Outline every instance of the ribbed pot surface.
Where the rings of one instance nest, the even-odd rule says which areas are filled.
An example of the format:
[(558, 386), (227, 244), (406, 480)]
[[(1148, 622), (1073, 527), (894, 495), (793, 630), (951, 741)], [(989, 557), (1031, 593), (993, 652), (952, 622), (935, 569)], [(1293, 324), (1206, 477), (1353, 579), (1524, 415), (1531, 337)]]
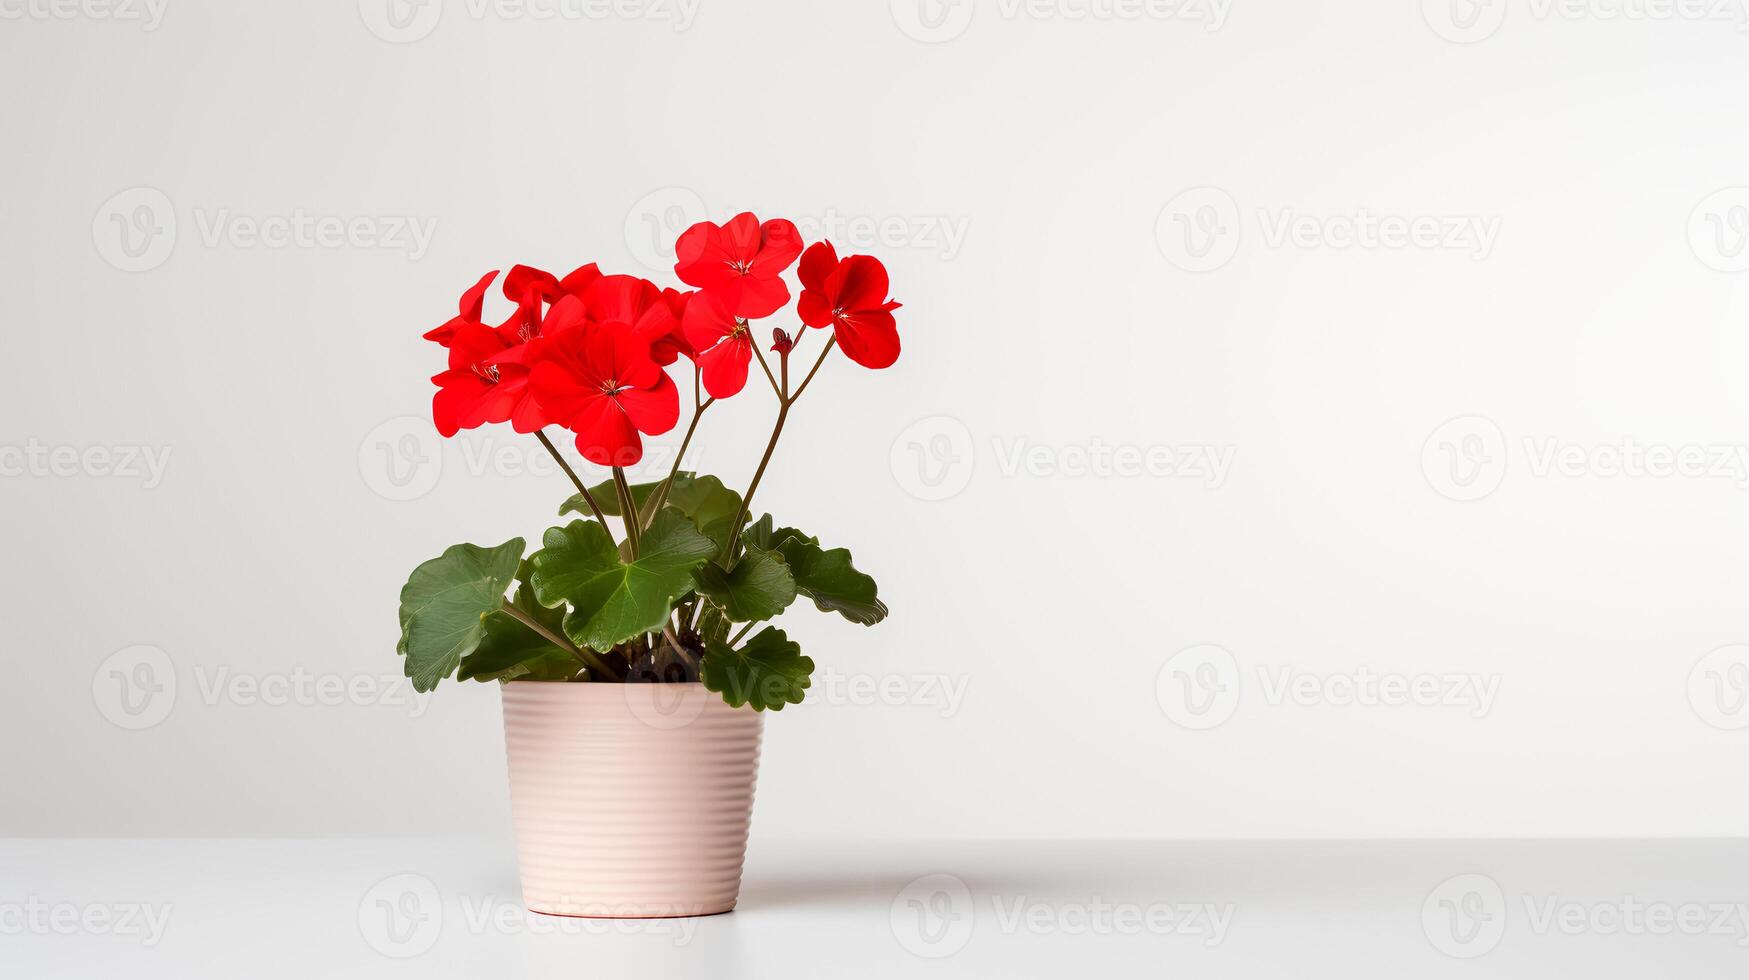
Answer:
[(502, 686), (512, 808), (525, 905), (534, 912), (572, 916), (639, 917), (715, 914), (733, 909), (738, 893), (753, 802), (763, 715), (749, 708), (733, 709), (700, 684), (642, 684), (511, 682)]

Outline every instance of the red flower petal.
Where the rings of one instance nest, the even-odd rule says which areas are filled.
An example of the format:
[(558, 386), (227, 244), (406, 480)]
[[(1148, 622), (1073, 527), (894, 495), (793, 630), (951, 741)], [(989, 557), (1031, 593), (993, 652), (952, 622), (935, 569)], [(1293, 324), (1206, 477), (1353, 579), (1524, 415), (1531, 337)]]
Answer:
[(770, 219), (761, 226), (761, 242), (759, 251), (752, 259), (749, 272), (753, 275), (762, 278), (775, 278), (788, 268), (802, 252), (803, 244), (801, 237), (794, 223), (786, 219)]
[(697, 362), (701, 370), (703, 386), (712, 398), (728, 398), (738, 393), (745, 387), (751, 355), (751, 344), (746, 334), (726, 339), (698, 356)]
[(751, 263), (760, 252), (762, 227), (756, 216), (750, 212), (742, 212), (722, 225), (719, 240), (727, 260), (735, 262)]
[(829, 325), (832, 321), (832, 305), (821, 291), (805, 290), (797, 302), (797, 315), (806, 326), (819, 328)]
[(827, 293), (834, 297), (836, 307), (854, 311), (878, 309), (887, 299), (889, 286), (887, 273), (882, 262), (870, 255), (853, 255), (844, 259), (828, 281)]
[(876, 369), (885, 368), (895, 362), (900, 352), (900, 342), (892, 314), (883, 310), (874, 310), (841, 317), (835, 322), (834, 333), (839, 345), (850, 359), (865, 367)]
[(513, 267), (506, 275), (503, 288), (505, 297), (519, 304), (532, 295), (544, 299), (552, 299), (559, 291), (559, 280), (550, 273), (528, 266), (519, 264)]
[(797, 276), (806, 291), (824, 291), (826, 280), (837, 269), (839, 261), (834, 246), (828, 241), (822, 241), (811, 246), (802, 254)]
[(646, 388), (624, 388), (615, 397), (626, 415), (638, 430), (647, 435), (660, 435), (670, 430), (677, 424), (680, 412), (678, 390), (672, 380), (665, 373), (660, 375), (656, 385)]
[(496, 269), (484, 275), (460, 297), (459, 313), (462, 318), (475, 322), (481, 322), (483, 312), (484, 294), (498, 274)]
[(787, 284), (780, 278), (763, 279), (751, 276), (739, 276), (721, 288), (721, 294), (726, 304), (738, 316), (750, 319), (768, 316), (780, 309), (789, 302), (790, 294)]
[(642, 445), (637, 429), (613, 398), (603, 395), (587, 401), (578, 415), (570, 420), (569, 425), (576, 434), (575, 446), (585, 459), (602, 466), (628, 466), (636, 463), (642, 458)]
[(713, 292), (698, 292), (688, 305), (682, 324), (682, 330), (687, 341), (694, 351), (707, 351), (735, 330), (735, 321), (719, 297)]
[(600, 278), (601, 274), (596, 263), (589, 263), (574, 270), (559, 281), (560, 292), (580, 298), (591, 283)]

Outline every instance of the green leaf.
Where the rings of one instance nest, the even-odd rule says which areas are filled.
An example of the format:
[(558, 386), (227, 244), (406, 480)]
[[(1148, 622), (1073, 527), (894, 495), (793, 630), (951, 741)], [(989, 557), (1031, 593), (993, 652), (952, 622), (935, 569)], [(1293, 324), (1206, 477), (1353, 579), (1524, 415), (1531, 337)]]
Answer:
[(416, 691), (428, 692), (457, 669), (462, 657), (476, 650), (485, 635), (483, 616), (501, 607), (505, 594), (516, 574), (525, 545), (523, 538), (514, 538), (492, 549), (469, 544), (453, 545), (440, 556), (416, 567), (401, 593), (399, 615), (402, 632), (397, 650), (406, 657), (405, 670)]
[(750, 548), (758, 548), (764, 550), (773, 550), (773, 517), (769, 513), (762, 516), (758, 521), (748, 525), (743, 534), (744, 539)]
[(732, 570), (726, 571), (714, 563), (704, 565), (694, 574), (698, 589), (726, 613), (729, 620), (736, 622), (758, 622), (774, 618), (795, 600), (798, 586), (780, 554), (750, 548)]
[(677, 478), (669, 494), (667, 504), (676, 507), (709, 535), (713, 525), (719, 522), (729, 526), (741, 511), (742, 502), (739, 494), (726, 488), (716, 476), (693, 477), (689, 474), (686, 478)]
[[(574, 676), (581, 666), (574, 653), (556, 645), (505, 611), (494, 611), (483, 617), (484, 635), (477, 649), (462, 659), (456, 679), (484, 681), (507, 679), (535, 674), (546, 675), (557, 673), (562, 677)], [(538, 602), (527, 580), (528, 563), (524, 562), (524, 574), (511, 602), (513, 606), (556, 635), (561, 633), (565, 608), (547, 609)]]
[(801, 703), (811, 682), (810, 675), (815, 666), (811, 658), (801, 655), (799, 645), (789, 640), (781, 628), (767, 627), (752, 637), (738, 650), (721, 641), (709, 641), (701, 665), (700, 679), (707, 689), (722, 694), (726, 702), (734, 707), (750, 705), (757, 710), (781, 710), (786, 703)]
[(658, 631), (667, 618), (675, 600), (693, 587), (692, 573), (716, 552), (716, 546), (678, 511), (664, 507), (642, 536), (639, 559), (625, 563), (609, 533), (597, 522), (574, 521), (565, 527), (548, 529), (543, 539), (543, 548), (530, 557), (531, 584), (540, 603), (551, 608), (568, 601), (573, 607), (562, 623), (565, 633), (576, 644), (601, 652), (642, 633)]
[(855, 569), (848, 549), (822, 549), (817, 540), (793, 528), (784, 527), (770, 533), (768, 540), (771, 546), (783, 556), (795, 581), (799, 593), (813, 599), (820, 611), (835, 611), (850, 621), (864, 625), (872, 625), (885, 619), (889, 612), (888, 607), (878, 599), (876, 583), (871, 577)]
[[(617, 489), (613, 481), (609, 479), (590, 488), (589, 492), (606, 516), (621, 516), (621, 509)], [(589, 508), (582, 494), (578, 493), (571, 496), (563, 503), (559, 511), (561, 517), (569, 513), (574, 513), (593, 518), (593, 513)], [(660, 481), (630, 485), (635, 505), (641, 509), (653, 491), (660, 486)]]

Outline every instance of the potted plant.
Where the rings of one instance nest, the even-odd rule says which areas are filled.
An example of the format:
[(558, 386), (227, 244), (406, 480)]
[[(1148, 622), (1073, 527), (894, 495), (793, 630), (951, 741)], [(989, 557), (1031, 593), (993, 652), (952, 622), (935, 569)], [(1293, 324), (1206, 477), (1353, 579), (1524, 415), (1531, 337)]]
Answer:
[[(505, 421), (549, 451), (575, 486), (532, 551), (521, 537), (490, 547), (460, 543), (418, 566), (401, 592), (399, 653), (415, 689), (428, 692), (451, 675), (501, 686), (511, 794), (526, 907), (549, 915), (674, 916), (723, 912), (733, 907), (739, 890), (764, 712), (802, 701), (814, 663), (771, 621), (800, 597), (820, 609), (871, 626), (886, 617), (874, 580), (854, 567), (850, 553), (751, 509), (791, 412), (836, 348), (862, 367), (887, 368), (900, 351), (886, 271), (875, 257), (840, 256), (828, 241), (804, 247), (794, 223), (743, 213), (723, 224), (701, 222), (676, 241), (676, 276), (692, 289), (664, 288), (630, 275), (603, 275), (594, 263), (562, 277), (516, 265), (503, 278), (509, 318), (492, 325), (483, 316), (494, 271), (461, 295), (459, 314), (425, 335), (448, 350), (448, 369), (435, 376), (434, 422), (442, 435)], [(683, 469), (684, 457), (708, 408), (747, 386), (754, 365), (777, 399), (769, 441), (743, 492), (716, 477)], [(634, 484), (625, 471), (644, 457), (643, 439), (678, 428), (683, 388), (691, 388), (692, 414), (664, 479)], [(818, 328), (817, 354), (803, 349), (815, 331), (773, 328), (767, 357), (752, 322), (778, 313), (792, 298), (783, 274), (793, 265), (802, 288), (794, 309), (804, 328)], [(545, 431), (564, 428), (585, 464), (601, 469), (586, 481)]]

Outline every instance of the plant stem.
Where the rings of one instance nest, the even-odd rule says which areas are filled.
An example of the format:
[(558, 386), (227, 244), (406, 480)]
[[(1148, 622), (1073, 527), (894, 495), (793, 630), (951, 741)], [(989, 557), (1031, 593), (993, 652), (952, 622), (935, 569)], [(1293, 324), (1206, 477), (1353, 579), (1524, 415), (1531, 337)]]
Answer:
[(727, 641), (727, 645), (732, 647), (744, 637), (754, 627), (755, 623), (750, 622), (744, 625), (743, 628)]
[(783, 366), (784, 376), (784, 389), (778, 391), (780, 408), (771, 437), (753, 478), (743, 498), (741, 508), (733, 525), (723, 558), (724, 563), (731, 561), (740, 536), (742, 524), (750, 515), (751, 502), (770, 461), (786, 420), (788, 412), (811, 382), (835, 344), (835, 337), (829, 339), (815, 363), (793, 394), (787, 391), (788, 376), (786, 356)]
[(820, 368), (829, 352), (835, 346), (836, 336), (829, 338), (819, 357), (789, 400), (792, 403), (801, 396)]
[(773, 391), (777, 394), (780, 400), (786, 400), (786, 392), (780, 388), (777, 380), (771, 371), (758, 344), (751, 342), (750, 347), (772, 387)]
[(552, 632), (508, 600), (502, 600), (502, 610), (556, 646), (573, 654), (590, 670), (604, 678), (613, 679), (615, 676), (609, 667), (592, 652), (580, 648), (567, 639)]
[(663, 635), (669, 645), (675, 652), (689, 667), (694, 665), (694, 659), (684, 647), (670, 625), (665, 624), (663, 628)]
[(631, 557), (635, 561), (638, 556), (640, 539), (639, 528), (640, 521), (637, 507), (622, 467), (614, 466), (613, 471), (613, 478), (621, 503), (621, 510), (624, 520)]
[(643, 512), (640, 516), (640, 523), (647, 527), (654, 515), (666, 502), (671, 486), (679, 471), (686, 452), (704, 411), (714, 403), (714, 398), (697, 403), (695, 390), (695, 412), (689, 425), (668, 476), (647, 501)]
[(780, 436), (792, 401), (783, 398), (780, 402), (780, 409), (770, 439), (750, 484), (742, 499), (741, 505), (731, 531), (723, 557), (724, 563), (731, 563), (739, 539), (742, 525), (749, 515), (751, 502), (771, 459)]
[(542, 431), (536, 430), (535, 435), (557, 462), (576, 487), (598, 521), (606, 528), (607, 524), (606, 517), (593, 497), (572, 468)]

